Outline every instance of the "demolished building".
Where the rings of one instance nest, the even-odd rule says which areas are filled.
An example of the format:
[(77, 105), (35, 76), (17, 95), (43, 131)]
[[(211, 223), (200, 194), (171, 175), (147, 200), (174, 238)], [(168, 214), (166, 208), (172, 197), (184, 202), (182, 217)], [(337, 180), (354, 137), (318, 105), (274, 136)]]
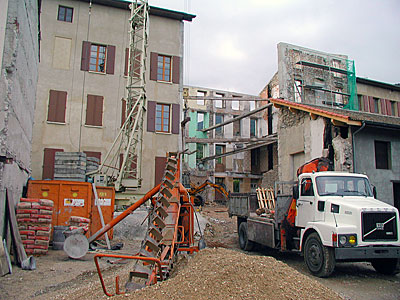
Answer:
[(265, 98), (280, 95), (277, 99), (270, 100), (274, 105), (273, 117), (276, 121), (278, 137), (277, 153), (279, 164), (279, 180), (288, 181), (296, 179), (296, 169), (305, 162), (318, 157), (325, 156), (329, 157), (334, 170), (338, 171), (362, 173), (368, 175), (372, 183), (377, 189), (379, 199), (400, 208), (400, 165), (396, 157), (400, 156), (400, 86), (356, 77), (354, 63), (348, 60), (347, 56), (330, 54), (288, 44), (278, 44), (279, 70), (260, 94)]

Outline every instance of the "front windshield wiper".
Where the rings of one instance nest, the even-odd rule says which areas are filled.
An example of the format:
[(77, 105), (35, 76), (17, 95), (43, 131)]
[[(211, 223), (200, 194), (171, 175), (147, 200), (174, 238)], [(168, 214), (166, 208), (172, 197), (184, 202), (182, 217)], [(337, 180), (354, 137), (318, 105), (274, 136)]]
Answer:
[(322, 196), (328, 196), (332, 195), (339, 196), (344, 196), (333, 192), (328, 192), (330, 193), (324, 193), (319, 195)]
[(346, 190), (343, 192), (348, 193), (355, 193), (357, 195), (368, 197), (366, 196), (368, 195), (362, 192), (349, 190)]

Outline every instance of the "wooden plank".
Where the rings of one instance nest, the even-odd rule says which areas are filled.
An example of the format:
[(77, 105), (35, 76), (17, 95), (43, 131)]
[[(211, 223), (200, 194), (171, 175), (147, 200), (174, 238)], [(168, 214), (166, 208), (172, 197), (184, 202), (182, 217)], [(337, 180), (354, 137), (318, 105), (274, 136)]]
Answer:
[(14, 245), (14, 249), (16, 250), (16, 260), (19, 266), (22, 266), (22, 262), (27, 260), (26, 252), (25, 251), (19, 232), (13, 203), (14, 203), (11, 196), (8, 192), (8, 190), (6, 190), (6, 208), (9, 218), (10, 229), (12, 238), (12, 241)]
[(262, 199), (261, 190), (262, 189), (258, 188), (256, 189), (258, 201), (259, 207), (260, 208), (265, 208), (261, 199)]

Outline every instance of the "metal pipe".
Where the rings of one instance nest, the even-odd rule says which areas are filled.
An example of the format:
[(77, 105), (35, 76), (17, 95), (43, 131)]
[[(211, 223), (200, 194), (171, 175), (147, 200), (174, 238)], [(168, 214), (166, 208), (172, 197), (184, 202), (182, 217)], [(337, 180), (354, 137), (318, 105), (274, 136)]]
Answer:
[(88, 239), (89, 244), (94, 241), (102, 235), (112, 228), (122, 220), (152, 197), (157, 193), (160, 189), (161, 184), (158, 184), (158, 185), (148, 192), (143, 197), (128, 208), (122, 213), (118, 216), (112, 220)]

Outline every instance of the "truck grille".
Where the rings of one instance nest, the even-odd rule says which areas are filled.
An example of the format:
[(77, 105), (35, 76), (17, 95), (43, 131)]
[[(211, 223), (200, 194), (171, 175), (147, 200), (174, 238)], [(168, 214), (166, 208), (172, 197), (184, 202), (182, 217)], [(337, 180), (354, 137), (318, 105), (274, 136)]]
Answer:
[(395, 212), (363, 212), (362, 215), (362, 241), (386, 241), (397, 240), (397, 220)]

